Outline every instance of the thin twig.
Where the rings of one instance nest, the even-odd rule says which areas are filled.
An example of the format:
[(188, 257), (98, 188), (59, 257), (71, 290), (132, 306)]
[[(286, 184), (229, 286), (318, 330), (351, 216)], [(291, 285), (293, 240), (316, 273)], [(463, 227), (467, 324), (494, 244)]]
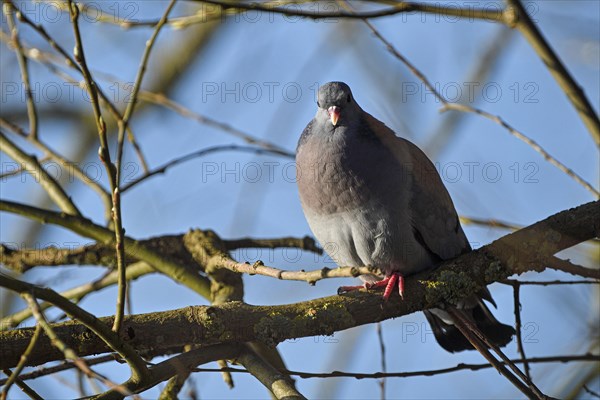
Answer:
[[(106, 131), (106, 126), (100, 110), (99, 97), (95, 82), (87, 65), (81, 35), (79, 29), (79, 10), (78, 5), (71, 0), (68, 0), (69, 9), (75, 37), (75, 46), (74, 57), (79, 64), (87, 85), (87, 90), (90, 96), (92, 107), (94, 113), (100, 144), (100, 148), (98, 154), (106, 169), (112, 194), (112, 219), (114, 224), (115, 242), (115, 247), (117, 262), (117, 266), (119, 273), (118, 293), (116, 309), (117, 308), (112, 330), (118, 333), (123, 318), (126, 287), (123, 241), (123, 230), (121, 220), (120, 196), (118, 180), (119, 175), (118, 160), (116, 166), (112, 163), (108, 143)], [(120, 149), (122, 149), (122, 145), (121, 136), (125, 136), (119, 131), (119, 139)], [(119, 126), (124, 128), (123, 121), (123, 117), (119, 121)], [(122, 154), (119, 149), (118, 157)]]
[[(22, 375), (18, 378), (24, 381), (34, 379), (41, 377), (76, 368), (75, 363), (68, 361), (63, 361), (63, 363), (49, 367), (42, 367), (28, 373)], [(95, 365), (112, 361), (116, 361), (124, 364), (124, 362), (117, 353), (110, 353), (110, 354), (94, 357), (85, 358), (85, 363), (89, 366)], [(8, 381), (9, 377), (4, 379), (0, 379), (0, 385), (5, 385)]]
[(15, 23), (14, 16), (16, 9), (11, 1), (3, 1), (3, 12), (7, 19), (8, 27), (11, 33), (12, 45), (14, 46), (21, 74), (21, 79), (23, 83), (25, 92), (27, 111), (29, 123), (29, 133), (32, 139), (37, 139), (38, 135), (38, 117), (30, 81), (27, 58), (25, 57), (23, 48), (19, 36), (17, 27)]
[(600, 398), (600, 394), (594, 391), (593, 391), (586, 386), (588, 385), (583, 385), (583, 387), (582, 387), (585, 392), (593, 396), (593, 397)]
[(1, 400), (6, 400), (11, 386), (18, 379), (21, 372), (25, 366), (27, 362), (28, 356), (32, 353), (39, 338), (42, 330), (42, 326), (37, 322), (34, 334), (31, 339), (26, 349), (21, 356), (21, 358), (18, 364), (12, 372), (5, 384), (2, 390), (0, 397)]
[(442, 107), (442, 111), (449, 110), (453, 110), (472, 113), (479, 115), (494, 122), (503, 127), (512, 135), (529, 145), (534, 150), (540, 154), (547, 161), (563, 172), (589, 191), (598, 198), (600, 197), (600, 192), (593, 187), (592, 185), (571, 169), (551, 155), (535, 141), (516, 129), (501, 117), (467, 105), (454, 103), (447, 103)]
[(508, 279), (500, 282), (505, 284), (514, 285), (516, 282), (519, 285), (538, 285), (542, 286), (559, 285), (586, 284), (600, 284), (600, 280), (586, 280), (564, 281), (560, 280), (546, 281), (524, 281)]
[(302, 237), (304, 238), (287, 237), (268, 239), (247, 238), (233, 239), (224, 239), (223, 242), (228, 251), (244, 248), (270, 248), (270, 249), (287, 247), (300, 249), (322, 255), (324, 251), (317, 244), (313, 238), (309, 236)]
[[(210, 285), (209, 280), (187, 266), (173, 260), (165, 258), (162, 254), (129, 237), (125, 236), (125, 250), (128, 255), (141, 261), (145, 261), (156, 269), (172, 279), (185, 285), (206, 298), (210, 298)], [(91, 238), (105, 245), (110, 245), (114, 243), (114, 231), (93, 223), (86, 219), (54, 212), (10, 201), (0, 200), (0, 211), (12, 212), (40, 222), (49, 223), (64, 227), (87, 238)]]
[(597, 146), (600, 146), (600, 120), (594, 108), (585, 94), (582, 86), (578, 84), (557, 55), (534, 22), (532, 20), (523, 6), (520, 0), (506, 0), (509, 7), (515, 15), (516, 27), (545, 64), (549, 71), (572, 104), (590, 133)]
[(37, 321), (51, 341), (52, 345), (62, 352), (67, 360), (69, 360), (83, 373), (90, 378), (97, 379), (107, 386), (121, 393), (126, 396), (131, 394), (123, 388), (109, 380), (109, 379), (94, 371), (86, 364), (85, 360), (79, 357), (74, 350), (64, 343), (54, 331), (52, 327), (47, 321), (34, 296), (29, 293), (22, 293), (23, 298), (24, 297), (31, 308), (33, 314)]
[(425, 75), (395, 48), (367, 19), (363, 21), (377, 38), (385, 45), (389, 52), (397, 58), (413, 73), (442, 104), (441, 111), (450, 110), (473, 113), (479, 115), (496, 123), (503, 127), (511, 134), (526, 143), (553, 165), (584, 187), (598, 198), (600, 198), (600, 192), (584, 179), (547, 152), (536, 142), (521, 132), (517, 130), (500, 117), (477, 108), (462, 104), (454, 103), (449, 102), (429, 81)]
[(139, 379), (147, 374), (147, 369), (144, 361), (130, 345), (126, 343), (93, 315), (61, 296), (51, 289), (43, 288), (21, 281), (0, 274), (0, 286), (4, 287), (27, 296), (43, 299), (55, 305), (65, 312), (71, 317), (84, 324), (99, 337), (109, 346), (127, 360), (132, 372), (132, 377)]
[(246, 345), (236, 359), (241, 364), (274, 395), (275, 399), (280, 399), (299, 400), (306, 399), (302, 394), (297, 391), (289, 377), (285, 375), (267, 362)]
[[(385, 374), (387, 371), (386, 358), (385, 345), (383, 335), (382, 323), (378, 322), (376, 325), (376, 330), (379, 344), (381, 361), (381, 372)], [(380, 392), (380, 396), (381, 400), (385, 400), (386, 397), (385, 392), (386, 383), (385, 376), (379, 380)]]
[[(26, 384), (19, 378), (15, 378), (15, 382), (24, 393), (32, 399), (35, 400), (45, 400), (30, 387)], [(3, 370), (3, 371), (9, 378), (12, 377), (12, 372), (8, 369)]]
[(494, 228), (505, 229), (513, 231), (523, 228), (521, 227), (523, 226), (515, 224), (494, 219), (484, 219), (464, 216), (460, 216), (460, 221), (462, 225), (469, 225), (486, 226)]
[[(396, 378), (407, 378), (421, 376), (434, 376), (467, 370), (474, 371), (493, 368), (495, 367), (490, 363), (476, 364), (469, 364), (461, 363), (453, 367), (429, 370), (402, 372), (394, 372), (384, 373), (380, 372), (372, 373), (363, 373), (336, 371), (321, 373), (287, 370), (285, 371), (287, 375), (296, 376), (302, 379), (321, 378), (344, 378), (367, 379)], [(581, 355), (577, 355), (546, 357), (532, 357), (527, 360), (530, 364), (545, 363), (565, 363), (574, 361), (589, 362), (596, 362), (600, 361), (600, 355), (586, 354)], [(192, 372), (221, 372), (221, 369), (211, 368), (196, 368)], [(230, 368), (227, 370), (233, 373), (249, 373), (244, 369)], [(511, 359), (510, 361), (516, 364), (524, 363), (524, 359)], [(30, 379), (26, 373), (22, 379)]]
[(271, 142), (263, 140), (248, 133), (242, 131), (228, 124), (200, 114), (189, 109), (162, 94), (154, 93), (146, 91), (141, 91), (139, 96), (140, 100), (144, 100), (151, 103), (163, 106), (179, 114), (184, 117), (194, 120), (202, 124), (216, 128), (230, 135), (240, 139), (249, 144), (256, 145), (265, 149), (274, 151), (278, 154), (293, 159), (295, 158), (295, 153), (287, 150)]
[(86, 84), (86, 88), (90, 96), (91, 103), (95, 118), (98, 135), (100, 142), (100, 147), (98, 154), (101, 160), (105, 165), (110, 183), (111, 191), (116, 187), (114, 167), (111, 161), (106, 131), (106, 125), (102, 116), (99, 101), (99, 96), (96, 82), (95, 82), (87, 65), (84, 49), (79, 27), (79, 10), (78, 5), (71, 0), (67, 0), (70, 12), (70, 16), (73, 28), (75, 40), (74, 58), (78, 63)]
[[(64, 157), (52, 149), (38, 138), (35, 138), (25, 133), (18, 126), (7, 120), (1, 117), (0, 118), (0, 126), (9, 129), (17, 134), (26, 138), (35, 146), (41, 150), (46, 154), (42, 160), (40, 160), (40, 164), (44, 164), (44, 160), (54, 160), (60, 164), (74, 177), (78, 179), (98, 193), (105, 207), (105, 211), (110, 214), (111, 205), (112, 203), (110, 193), (101, 185), (96, 181), (87, 176), (79, 167), (77, 164), (69, 161)], [(22, 170), (26, 170), (26, 168), (21, 168)]]
[(573, 263), (568, 260), (564, 260), (554, 256), (547, 256), (545, 257), (541, 257), (540, 262), (542, 264), (546, 267), (568, 273), (573, 275), (600, 280), (600, 270), (591, 268), (584, 267)]
[(38, 160), (35, 156), (29, 155), (22, 150), (6, 136), (0, 130), (0, 144), (4, 152), (14, 160), (23, 165), (26, 169), (39, 183), (44, 189), (52, 200), (66, 213), (77, 216), (81, 215), (78, 209), (69, 196), (55, 179), (43, 168)]
[(475, 333), (473, 328), (459, 310), (458, 310), (450, 306), (447, 310), (449, 314), (453, 317), (454, 324), (471, 344), (472, 344), (474, 348), (480, 352), (488, 361), (491, 364), (518, 389), (529, 398), (542, 400), (544, 396), (540, 396), (533, 391), (533, 389), (524, 384), (521, 380), (507, 369), (505, 365), (498, 360), (491, 354), (486, 346)]
[(376, 267), (365, 266), (361, 267), (339, 267), (332, 269), (325, 267), (321, 269), (309, 271), (300, 270), (296, 271), (284, 270), (264, 265), (262, 261), (257, 261), (252, 264), (246, 263), (240, 263), (226, 257), (221, 257), (217, 256), (215, 259), (208, 261), (213, 263), (217, 266), (239, 273), (245, 273), (251, 275), (263, 275), (282, 280), (304, 281), (313, 285), (319, 280), (336, 277), (357, 277), (361, 275), (376, 275), (380, 273), (379, 269)]
[[(451, 367), (429, 370), (394, 372), (381, 373), (383, 372), (368, 373), (336, 371), (328, 372), (312, 372), (289, 370), (284, 371), (287, 375), (296, 376), (302, 379), (327, 378), (381, 379), (384, 378), (407, 378), (420, 376), (429, 377), (461, 371), (478, 371), (493, 368), (490, 363), (472, 364), (461, 363)], [(600, 362), (600, 355), (588, 354), (559, 356), (533, 357), (526, 359), (531, 364), (562, 363), (577, 362)], [(22, 381), (30, 380), (75, 368), (77, 367), (71, 362), (66, 361), (58, 365), (50, 367), (40, 368), (31, 372), (24, 374), (19, 377)], [(85, 358), (85, 362), (90, 366), (113, 361), (125, 362), (115, 353), (105, 355)], [(223, 368), (194, 368), (191, 372), (208, 372), (221, 373)], [(249, 373), (246, 369), (228, 367), (224, 370), (231, 373)], [(510, 361), (516, 364), (521, 364), (526, 360), (520, 359), (511, 359)], [(0, 385), (6, 384), (8, 378), (1, 378)]]
[(219, 145), (193, 152), (184, 156), (178, 157), (164, 164), (149, 171), (143, 175), (125, 184), (121, 188), (121, 193), (126, 191), (153, 176), (165, 173), (170, 168), (179, 164), (214, 153), (226, 151), (234, 151), (247, 152), (261, 155), (266, 154), (280, 155), (287, 156), (287, 155), (279, 150), (270, 150), (256, 147), (239, 145), (231, 144), (233, 145)]
[(333, 18), (360, 19), (365, 19), (382, 17), (394, 15), (402, 13), (419, 12), (453, 16), (470, 19), (479, 19), (497, 22), (504, 22), (508, 17), (502, 10), (498, 10), (494, 8), (474, 8), (446, 7), (435, 4), (417, 3), (406, 1), (399, 2), (392, 6), (381, 10), (358, 12), (346, 12), (338, 10), (334, 11), (318, 11), (306, 10), (296, 7), (281, 7), (276, 4), (275, 6), (258, 2), (235, 2), (220, 0), (196, 0), (209, 4), (217, 5), (225, 9), (260, 11), (286, 15), (306, 17), (314, 19)]
[[(125, 261), (124, 236), (124, 230), (122, 225), (121, 206), (121, 200), (120, 190), (118, 186), (118, 177), (116, 180), (117, 187), (114, 188), (112, 197), (113, 201), (113, 207), (112, 212), (115, 231), (115, 249), (117, 264), (118, 279), (117, 290), (116, 311), (112, 329), (119, 334), (124, 315), (127, 290), (126, 268)], [(118, 172), (120, 168), (117, 167)]]
[[(49, 45), (63, 57), (67, 66), (73, 68), (85, 77), (83, 69), (73, 57), (51, 37), (42, 25), (36, 23), (28, 17), (15, 6), (18, 9), (17, 16), (20, 21), (28, 25), (47, 41)], [(116, 121), (122, 120), (122, 116), (116, 106), (111, 102), (109, 98), (98, 85), (94, 83), (94, 88), (103, 104), (108, 108)], [(128, 139), (132, 144), (136, 152), (136, 154), (144, 170), (147, 170), (147, 164), (145, 158), (130, 129), (128, 129)], [(86, 89), (90, 86), (88, 85), (84, 86), (76, 82), (80, 86)], [(72, 11), (72, 8), (69, 3), (70, 15)], [(89, 78), (93, 80), (90, 74)]]
[(514, 314), (515, 314), (515, 325), (517, 344), (518, 351), (524, 361), (523, 366), (527, 377), (531, 382), (531, 377), (529, 364), (526, 357), (523, 343), (522, 338), (521, 306), (520, 299), (520, 285), (518, 281), (514, 281), (513, 288)]

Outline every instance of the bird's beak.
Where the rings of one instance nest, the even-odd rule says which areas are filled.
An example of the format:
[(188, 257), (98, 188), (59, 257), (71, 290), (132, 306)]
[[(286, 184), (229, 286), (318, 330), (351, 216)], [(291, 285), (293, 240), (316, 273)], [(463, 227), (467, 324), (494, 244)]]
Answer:
[(340, 116), (340, 108), (336, 106), (332, 106), (328, 108), (327, 111), (330, 117), (331, 122), (333, 126), (336, 126)]

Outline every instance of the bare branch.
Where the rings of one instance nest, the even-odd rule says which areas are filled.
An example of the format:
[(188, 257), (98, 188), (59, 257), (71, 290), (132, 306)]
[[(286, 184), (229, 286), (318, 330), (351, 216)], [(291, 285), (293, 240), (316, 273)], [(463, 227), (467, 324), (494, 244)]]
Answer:
[[(505, 377), (517, 388), (530, 399), (534, 399), (542, 400), (546, 398), (531, 381), (525, 383), (507, 369), (506, 365), (513, 367), (515, 366), (507, 359), (504, 360), (505, 364), (498, 361), (491, 353), (488, 349), (490, 342), (486, 340), (485, 336), (469, 321), (462, 311), (450, 306), (447, 311), (453, 318), (454, 324), (473, 346), (476, 349)], [(512, 370), (518, 373), (520, 372), (516, 367)]]
[(23, 83), (26, 97), (26, 104), (29, 123), (29, 132), (33, 140), (37, 139), (38, 135), (38, 117), (30, 81), (27, 59), (24, 54), (24, 50), (20, 40), (17, 27), (15, 23), (14, 16), (16, 9), (11, 1), (3, 1), (3, 12), (6, 17), (7, 24), (11, 34), (12, 45), (14, 46), (21, 74), (21, 79)]
[[(112, 211), (115, 235), (115, 247), (117, 262), (117, 268), (119, 272), (115, 319), (113, 325), (113, 331), (119, 332), (121, 327), (123, 316), (125, 312), (125, 306), (127, 287), (127, 283), (125, 267), (124, 232), (122, 224), (122, 217), (120, 184), (122, 168), (122, 159), (124, 147), (125, 135), (129, 122), (133, 114), (137, 101), (138, 94), (141, 88), (141, 84), (146, 70), (150, 54), (158, 36), (177, 0), (171, 0), (146, 45), (137, 73), (130, 98), (122, 118), (118, 122), (118, 129), (116, 161), (114, 167), (114, 180), (111, 180), (112, 198), (113, 207)], [(84, 71), (86, 70), (85, 61), (83, 58), (79, 61)], [(110, 158), (105, 161), (110, 165)], [(111, 174), (111, 167), (107, 171)], [(74, 26), (76, 26), (76, 20), (74, 20)]]
[(463, 104), (449, 102), (429, 81), (425, 75), (413, 64), (396, 49), (368, 20), (364, 20), (364, 22), (378, 39), (385, 45), (389, 52), (401, 61), (427, 88), (442, 103), (442, 107), (441, 111), (452, 110), (477, 114), (490, 120), (505, 128), (509, 133), (523, 141), (544, 157), (549, 162), (584, 187), (598, 198), (600, 196), (600, 192), (589, 183), (561, 162), (551, 155), (536, 142), (524, 134), (513, 127), (499, 116), (487, 112), (480, 109)]
[(219, 259), (215, 258), (212, 262), (218, 267), (223, 268), (239, 273), (244, 273), (250, 275), (261, 275), (283, 280), (305, 281), (313, 286), (319, 280), (330, 278), (349, 277), (355, 277), (372, 274), (376, 275), (380, 273), (379, 268), (370, 266), (358, 267), (339, 267), (332, 269), (326, 267), (316, 270), (306, 271), (302, 270), (298, 271), (288, 270), (284, 270), (272, 267), (266, 266), (260, 260), (252, 264), (246, 263), (241, 263), (228, 258), (223, 258)]
[(139, 95), (140, 100), (144, 100), (151, 103), (163, 106), (177, 113), (186, 118), (189, 118), (202, 124), (216, 128), (227, 134), (242, 140), (249, 144), (258, 146), (267, 150), (271, 150), (276, 154), (293, 159), (295, 158), (295, 154), (271, 142), (263, 140), (255, 136), (240, 130), (228, 124), (200, 114), (189, 109), (162, 94), (154, 93), (146, 91), (141, 91)]
[[(32, 144), (45, 153), (44, 159), (50, 159), (57, 162), (83, 183), (97, 192), (104, 204), (106, 213), (110, 214), (111, 205), (112, 205), (110, 193), (101, 185), (94, 180), (89, 178), (76, 164), (71, 162), (61, 155), (52, 149), (38, 138), (29, 135), (24, 132), (17, 126), (4, 118), (0, 118), (0, 126), (2, 126), (13, 131), (21, 136), (26, 137)], [(41, 160), (39, 164), (43, 164), (43, 160)]]
[(496, 228), (509, 230), (514, 231), (522, 228), (522, 226), (515, 224), (494, 219), (484, 219), (464, 216), (460, 216), (460, 221), (462, 225), (467, 225), (486, 226)]
[(4, 386), (0, 395), (0, 400), (6, 400), (11, 386), (18, 379), (21, 372), (25, 366), (30, 355), (33, 351), (42, 331), (42, 327), (40, 323), (36, 324), (34, 333), (27, 347), (21, 356), (19, 362), (6, 381)]
[[(90, 294), (113, 285), (117, 283), (118, 277), (118, 271), (114, 270), (104, 275), (98, 279), (73, 288), (60, 293), (62, 297), (72, 300), (76, 302), (81, 300)], [(8, 328), (15, 327), (32, 316), (32, 312), (31, 308), (25, 308), (21, 310), (0, 319), (0, 330), (4, 330)], [(128, 265), (126, 277), (128, 281), (134, 280), (140, 277), (148, 274), (158, 272), (147, 263), (141, 262)], [(44, 302), (39, 305), (41, 310), (45, 310), (53, 306), (48, 302)]]
[[(28, 293), (22, 293), (22, 295), (26, 300), (31, 308), (32, 312), (36, 319), (38, 324), (44, 331), (50, 340), (53, 346), (63, 353), (66, 360), (70, 360), (79, 370), (89, 377), (98, 379), (108, 386), (126, 395), (131, 394), (110, 381), (105, 377), (91, 370), (89, 366), (85, 362), (85, 360), (80, 358), (72, 348), (67, 345), (57, 336), (52, 327), (48, 322), (34, 296)], [(21, 360), (23, 364), (27, 361)]]
[(515, 14), (516, 27), (545, 64), (552, 75), (571, 102), (580, 116), (595, 142), (597, 146), (600, 146), (600, 121), (596, 112), (586, 96), (582, 87), (575, 80), (527, 13), (520, 0), (506, 0), (510, 10)]
[[(120, 385), (133, 393), (138, 393), (148, 389), (174, 376), (182, 371), (190, 370), (197, 366), (208, 362), (226, 358), (229, 359), (236, 358), (242, 349), (242, 346), (238, 344), (218, 344), (211, 346), (204, 346), (197, 349), (186, 352), (162, 362), (150, 368), (149, 373), (144, 379), (136, 381), (131, 379)], [(121, 399), (123, 396), (117, 391), (112, 390), (91, 398), (93, 399)]]
[[(19, 377), (15, 378), (15, 382), (24, 393), (32, 399), (35, 400), (44, 400), (41, 396), (19, 378), (17, 378)], [(6, 369), (2, 371), (10, 378), (11, 376), (12, 378), (12, 374), (10, 370)]]
[(143, 175), (133, 180), (122, 186), (121, 191), (124, 192), (153, 176), (165, 173), (170, 168), (182, 163), (214, 153), (225, 151), (236, 151), (247, 152), (257, 154), (273, 154), (288, 157), (287, 153), (277, 150), (264, 149), (256, 147), (236, 145), (232, 144), (233, 145), (220, 145), (207, 148), (174, 159), (164, 164), (149, 171)]
[[(394, 296), (382, 306), (380, 294), (361, 292), (329, 297), (293, 304), (274, 306), (253, 306), (238, 302), (232, 302), (217, 306), (199, 306), (124, 318), (124, 330), (136, 337), (130, 344), (144, 347), (155, 342), (157, 335), (161, 337), (161, 346), (168, 347), (190, 343), (243, 342), (258, 341), (272, 346), (286, 339), (328, 334), (364, 324), (372, 323), (437, 306), (441, 303), (455, 303), (495, 281), (502, 281), (511, 275), (544, 268), (528, 256), (532, 247), (542, 256), (554, 253), (597, 236), (600, 229), (600, 201), (595, 201), (557, 214), (455, 259), (444, 262), (434, 271), (426, 271), (407, 278), (405, 285), (405, 300), (401, 301)], [(32, 334), (32, 330), (22, 329), (0, 333), (0, 338), (11, 345), (0, 347), (0, 368), (15, 366)], [(78, 332), (86, 327), (75, 324), (56, 324), (53, 329), (66, 341), (79, 337), (78, 346), (80, 356), (110, 351), (105, 344), (94, 337), (83, 338)], [(46, 289), (0, 276), (2, 285), (16, 291), (37, 290), (36, 297), (45, 300)], [(35, 365), (61, 357), (49, 347), (44, 351), (49, 344), (42, 339), (39, 344), (41, 350), (29, 362)], [(105, 323), (112, 323), (112, 318), (104, 318)]]
[(28, 155), (0, 131), (0, 143), (2, 150), (14, 160), (24, 165), (27, 171), (35, 178), (48, 194), (51, 199), (66, 213), (78, 216), (81, 215), (78, 209), (69, 196), (60, 185), (41, 165), (35, 156)]
[[(381, 379), (384, 378), (409, 378), (419, 376), (433, 376), (468, 370), (469, 371), (478, 371), (494, 367), (490, 363), (472, 364), (461, 363), (456, 366), (430, 370), (395, 372), (381, 372), (369, 373), (336, 371), (328, 372), (312, 372), (289, 370), (284, 371), (287, 375), (296, 376), (302, 379), (327, 378)], [(534, 364), (582, 362), (600, 362), (600, 355), (588, 354), (558, 356), (536, 357), (531, 357), (527, 359), (527, 363)], [(24, 381), (40, 377), (75, 368), (74, 364), (69, 362), (65, 362), (55, 366), (43, 368), (21, 375), (20, 379)], [(85, 359), (88, 365), (93, 365), (113, 361), (125, 362), (114, 353), (96, 357), (90, 357)], [(195, 368), (190, 372), (211, 372), (220, 373), (224, 370), (233, 373), (250, 373), (244, 369), (228, 367), (224, 369), (220, 368)], [(511, 359), (510, 361), (515, 364), (521, 364), (526, 361), (523, 359)], [(8, 378), (0, 379), (0, 385), (4, 385)]]
[(290, 379), (272, 366), (246, 346), (246, 347), (238, 356), (236, 360), (245, 367), (245, 369), (260, 381), (274, 396), (277, 399), (301, 400), (306, 398), (296, 390)]
[(600, 270), (596, 269), (587, 268), (556, 257), (550, 257), (545, 257), (539, 259), (545, 263), (546, 267), (549, 268), (569, 273), (573, 275), (596, 279), (600, 279)]
[[(434, 376), (466, 370), (476, 371), (493, 368), (491, 364), (487, 363), (477, 364), (469, 364), (461, 363), (453, 367), (430, 370), (399, 372), (387, 372), (363, 373), (336, 371), (320, 373), (290, 370), (284, 371), (291, 376), (297, 376), (302, 379), (325, 378), (352, 378), (361, 380), (366, 379), (399, 378), (407, 378), (421, 376)], [(583, 362), (596, 362), (600, 361), (600, 355), (596, 355), (587, 353), (589, 354), (560, 356), (538, 357), (527, 358), (527, 361), (531, 364), (556, 363)], [(221, 372), (221, 369), (207, 368), (195, 368), (192, 372)], [(246, 369), (228, 368), (228, 371), (234, 373), (249, 373)], [(510, 361), (515, 364), (521, 364), (526, 360), (520, 359), (511, 359)], [(29, 378), (30, 373), (22, 376), (24, 380)], [(1, 385), (3, 380), (0, 380)]]
[(500, 282), (511, 285), (519, 284), (517, 285), (538, 285), (542, 286), (561, 285), (584, 284), (600, 284), (600, 281), (594, 280), (586, 280), (564, 281), (560, 280), (548, 281), (526, 281), (507, 279)]
[[(123, 118), (116, 106), (111, 102), (109, 98), (94, 81), (88, 69), (87, 74), (75, 59), (79, 57), (74, 58), (50, 36), (46, 30), (41, 24), (37, 24), (24, 13), (15, 6), (17, 9), (17, 16), (19, 21), (28, 25), (47, 41), (49, 45), (63, 57), (66, 65), (74, 69), (83, 75), (85, 81), (91, 80), (93, 83), (93, 87), (98, 97), (109, 110), (115, 120), (119, 121)], [(137, 143), (133, 134), (128, 128), (128, 139), (132, 144), (143, 168), (147, 170), (147, 164), (138, 144)], [(97, 130), (106, 132), (106, 126), (103, 120), (98, 120), (99, 110), (97, 110), (96, 117)], [(73, 8), (71, 1), (68, 1), (69, 11), (72, 18), (74, 12), (76, 16), (80, 15), (78, 5)], [(87, 83), (83, 88), (87, 90), (90, 86)], [(98, 125), (99, 121), (103, 123)], [(59, 2), (55, 5), (59, 6)], [(78, 31), (78, 24), (76, 28)]]
[(526, 143), (534, 150), (540, 154), (547, 161), (563, 172), (589, 191), (596, 197), (600, 197), (600, 192), (593, 187), (592, 185), (571, 169), (551, 155), (540, 145), (535, 141), (526, 135), (516, 129), (502, 118), (477, 108), (462, 104), (452, 103), (445, 103), (441, 111), (450, 110), (473, 113), (479, 115), (494, 122), (503, 127), (512, 135)]
[(401, 1), (397, 2), (392, 6), (381, 10), (358, 12), (346, 12), (341, 10), (333, 4), (324, 3), (323, 7), (324, 11), (319, 11), (305, 10), (293, 4), (289, 4), (285, 6), (272, 5), (258, 2), (235, 2), (220, 0), (196, 0), (209, 4), (217, 5), (221, 7), (225, 10), (247, 10), (268, 12), (290, 16), (297, 16), (315, 19), (331, 18), (364, 19), (383, 17), (402, 13), (419, 12), (446, 15), (469, 19), (479, 19), (497, 22), (509, 22), (512, 16), (494, 8), (473, 8), (445, 7), (438, 4), (424, 3), (418, 3), (406, 1)]
[[(143, 360), (130, 345), (126, 343), (120, 338), (102, 321), (52, 290), (38, 287), (34, 285), (11, 278), (0, 273), (0, 286), (28, 296), (42, 299), (50, 302), (64, 311), (72, 318), (77, 320), (84, 326), (96, 334), (95, 339), (100, 339), (105, 344), (125, 358), (131, 369), (133, 379), (141, 379), (147, 372), (146, 366)], [(65, 343), (65, 347), (74, 347), (56, 331), (55, 324), (51, 326), (52, 331), (57, 333), (56, 337)], [(43, 343), (53, 346), (46, 335), (37, 342), (41, 349)], [(37, 354), (31, 354), (30, 359), (35, 358)]]
[[(137, 241), (125, 236), (124, 241), (126, 254), (139, 260), (145, 261), (159, 271), (192, 289), (206, 298), (210, 297), (210, 286), (208, 280), (189, 267), (154, 251)], [(114, 232), (109, 229), (97, 225), (86, 219), (41, 209), (8, 201), (0, 200), (0, 211), (6, 211), (25, 216), (30, 219), (62, 226), (85, 237), (91, 238), (106, 245), (112, 245), (114, 241)]]
[(323, 251), (317, 244), (313, 238), (308, 236), (302, 238), (288, 237), (268, 239), (246, 238), (223, 240), (224, 245), (229, 251), (244, 248), (268, 248), (272, 249), (277, 248), (297, 248), (317, 254), (322, 255)]
[(520, 285), (517, 281), (513, 281), (513, 300), (514, 304), (515, 324), (517, 347), (519, 353), (524, 361), (523, 366), (527, 377), (531, 382), (531, 377), (529, 363), (525, 354), (525, 352), (522, 337), (521, 309), (520, 294)]

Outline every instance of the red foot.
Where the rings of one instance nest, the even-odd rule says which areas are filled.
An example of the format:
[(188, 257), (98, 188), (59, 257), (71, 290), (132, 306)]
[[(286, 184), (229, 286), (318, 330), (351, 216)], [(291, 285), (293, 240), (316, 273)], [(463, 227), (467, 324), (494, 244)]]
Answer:
[(359, 290), (363, 288), (367, 289), (367, 290), (380, 288), (384, 287), (385, 289), (383, 295), (384, 301), (388, 300), (397, 283), (398, 287), (398, 291), (401, 298), (403, 298), (404, 286), (404, 279), (402, 275), (396, 272), (394, 272), (389, 276), (379, 281), (372, 283), (366, 283), (360, 286), (343, 286), (338, 289), (338, 294), (340, 294), (355, 290)]

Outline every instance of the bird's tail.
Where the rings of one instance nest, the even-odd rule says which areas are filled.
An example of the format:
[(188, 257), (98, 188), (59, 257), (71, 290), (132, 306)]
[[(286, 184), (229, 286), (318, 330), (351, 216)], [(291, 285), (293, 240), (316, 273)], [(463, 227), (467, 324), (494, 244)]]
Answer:
[[(463, 310), (471, 316), (477, 327), (492, 343), (499, 347), (503, 347), (511, 341), (515, 331), (513, 327), (499, 322), (492, 314), (487, 306), (480, 300), (472, 310)], [(474, 350), (473, 346), (455, 325), (447, 323), (429, 310), (425, 310), (424, 313), (431, 327), (437, 342), (446, 350), (453, 353), (465, 350)]]

